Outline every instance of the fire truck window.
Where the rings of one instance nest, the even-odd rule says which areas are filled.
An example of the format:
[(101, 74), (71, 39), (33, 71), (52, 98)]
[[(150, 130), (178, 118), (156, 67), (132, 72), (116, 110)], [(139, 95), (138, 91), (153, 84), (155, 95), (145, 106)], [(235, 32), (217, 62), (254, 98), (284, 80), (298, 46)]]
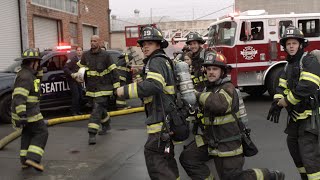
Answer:
[(308, 19), (304, 20), (298, 20), (298, 28), (303, 32), (305, 37), (318, 37), (320, 36), (320, 32), (319, 27), (320, 29), (319, 23), (319, 19)]
[(259, 21), (261, 22), (251, 22), (251, 30), (252, 40), (263, 40), (264, 38), (263, 23), (264, 22)]
[(284, 33), (286, 28), (293, 24), (294, 23), (290, 20), (286, 20), (288, 21), (279, 21), (279, 37), (281, 38), (282, 37)]
[(126, 28), (126, 37), (129, 38), (138, 38), (139, 36), (138, 31), (138, 27), (130, 27)]

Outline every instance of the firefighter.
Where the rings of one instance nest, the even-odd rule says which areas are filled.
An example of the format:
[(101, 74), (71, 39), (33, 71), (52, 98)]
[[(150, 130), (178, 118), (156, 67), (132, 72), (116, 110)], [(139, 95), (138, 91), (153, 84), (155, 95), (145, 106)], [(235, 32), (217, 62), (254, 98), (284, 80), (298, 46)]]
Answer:
[(81, 60), (77, 63), (80, 68), (85, 66), (86, 70), (86, 94), (91, 100), (93, 107), (91, 115), (89, 119), (88, 129), (89, 137), (89, 145), (96, 144), (96, 135), (100, 127), (101, 122), (101, 132), (99, 132), (99, 135), (104, 135), (110, 128), (110, 117), (108, 112), (110, 101), (113, 97), (115, 88), (120, 87), (119, 77), (117, 71), (116, 66), (113, 62), (111, 55), (107, 52), (101, 49), (100, 44), (100, 37), (94, 34), (91, 38), (91, 49), (83, 53)]
[(40, 106), (39, 102), (40, 94), (40, 79), (39, 79), (43, 75), (42, 71), (39, 71), (40, 67), (40, 63), (41, 59), (40, 54), (38, 49), (28, 49), (23, 52), (22, 56), (22, 60), (21, 69), (17, 74), (14, 84), (14, 89), (12, 95), (12, 102), (11, 106), (12, 110), (12, 120), (14, 127), (22, 128), (21, 141), (20, 160), (23, 168), (32, 167), (39, 171), (43, 171), (44, 169), (43, 165), (40, 164), (48, 138), (48, 131), (42, 115), (40, 111)]
[[(133, 58), (133, 56), (126, 53), (124, 53), (118, 57), (117, 67), (119, 75), (120, 82), (120, 86), (123, 86), (127, 84), (132, 83), (132, 74), (131, 69), (130, 62)], [(129, 108), (126, 103), (125, 99), (122, 97), (117, 97), (116, 103), (117, 107), (118, 108), (122, 109), (127, 108)]]
[[(279, 79), (279, 84), (276, 89), (276, 93), (267, 118), (275, 123), (278, 123), (282, 107), (287, 109), (288, 115), (288, 120), (285, 132), (287, 135), (287, 146), (297, 168), (303, 180), (313, 180), (320, 179), (320, 156), (318, 144), (319, 123), (319, 111), (318, 113), (319, 104), (314, 104), (313, 100), (316, 100), (312, 97), (316, 94), (320, 84), (320, 66), (315, 56), (305, 53), (304, 49), (307, 45), (308, 41), (304, 37), (302, 31), (290, 25), (286, 30), (280, 42), (287, 54), (287, 64)], [(314, 122), (317, 118), (318, 122)], [(316, 129), (316, 123), (318, 126)], [(313, 127), (313, 122), (315, 126)]]
[(72, 105), (71, 107), (72, 115), (79, 115), (83, 114), (80, 112), (80, 106), (82, 99), (82, 92), (83, 92), (81, 83), (80, 83), (76, 81), (77, 73), (79, 69), (79, 67), (77, 64), (78, 61), (80, 61), (83, 51), (82, 47), (77, 47), (76, 50), (76, 56), (75, 56), (67, 61), (63, 69), (65, 74), (66, 74), (67, 80), (68, 83), (71, 91), (72, 97)]
[(210, 160), (214, 159), (216, 169), (220, 179), (223, 180), (256, 180), (261, 179), (280, 180), (284, 180), (284, 174), (278, 171), (270, 171), (267, 169), (253, 169), (243, 170), (244, 160), (243, 151), (240, 133), (240, 129), (235, 118), (236, 114), (239, 114), (239, 99), (235, 88), (227, 77), (227, 73), (231, 68), (228, 67), (226, 63), (226, 59), (222, 54), (214, 52), (207, 53), (205, 61), (202, 65), (206, 67), (205, 70), (208, 80), (205, 90), (202, 92), (197, 92), (197, 100), (204, 112), (204, 117), (202, 121), (203, 133), (195, 136), (195, 140), (190, 143), (183, 151), (180, 156), (180, 163), (192, 179), (208, 179), (213, 178), (208, 167), (205, 163)]
[(204, 89), (205, 85), (205, 79), (206, 79), (203, 74), (203, 70), (201, 66), (204, 60), (204, 58), (206, 51), (202, 46), (205, 42), (205, 41), (199, 33), (195, 32), (191, 32), (187, 37), (187, 39), (186, 43), (189, 47), (189, 48), (192, 53), (192, 65), (193, 69), (191, 75), (192, 73), (192, 78), (195, 88), (197, 91), (201, 91)]
[(177, 164), (174, 155), (174, 147), (172, 141), (167, 142), (162, 135), (165, 113), (169, 111), (168, 107), (163, 110), (161, 101), (165, 104), (175, 100), (174, 80), (173, 69), (170, 63), (172, 63), (169, 57), (167, 57), (163, 49), (168, 46), (168, 42), (163, 37), (160, 31), (156, 28), (148, 26), (142, 30), (141, 38), (137, 42), (142, 47), (142, 51), (146, 57), (144, 60), (145, 66), (144, 70), (145, 76), (143, 81), (139, 83), (135, 82), (117, 89), (117, 95), (127, 98), (144, 98), (145, 109), (147, 117), (146, 122), (147, 127), (148, 139), (144, 147), (145, 160), (149, 175), (151, 179), (174, 180), (179, 178), (179, 174)]

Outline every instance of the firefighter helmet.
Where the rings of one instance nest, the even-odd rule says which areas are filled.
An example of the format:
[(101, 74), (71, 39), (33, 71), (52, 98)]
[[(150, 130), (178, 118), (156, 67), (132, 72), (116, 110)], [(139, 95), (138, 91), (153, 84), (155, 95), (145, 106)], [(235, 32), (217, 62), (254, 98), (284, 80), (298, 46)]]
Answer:
[(168, 42), (164, 39), (162, 34), (159, 29), (156, 28), (151, 26), (146, 26), (148, 27), (144, 27), (141, 32), (141, 38), (137, 40), (137, 43), (142, 47), (143, 42), (146, 41), (155, 41), (160, 42), (160, 46), (161, 48), (165, 48), (168, 47)]
[(204, 67), (211, 66), (216, 66), (220, 67), (224, 69), (230, 68), (231, 67), (227, 65), (226, 57), (222, 54), (214, 51), (210, 52), (209, 52), (205, 55), (205, 59), (203, 64), (202, 62), (202, 66), (206, 66)]
[(289, 39), (297, 39), (300, 43), (301, 45), (302, 43), (303, 48), (307, 46), (308, 44), (308, 40), (304, 38), (304, 36), (303, 32), (299, 29), (293, 26), (288, 26), (290, 27), (286, 28), (285, 32), (282, 37), (280, 41), (280, 43), (285, 49), (286, 43), (286, 41)]
[(192, 41), (197, 41), (201, 44), (204, 44), (205, 42), (205, 41), (199, 33), (195, 32), (192, 32), (188, 34), (186, 44), (190, 45), (188, 44)]
[(39, 49), (37, 48), (29, 48), (31, 49), (27, 49), (22, 53), (21, 60), (25, 61), (26, 60), (40, 60), (42, 59), (40, 55)]

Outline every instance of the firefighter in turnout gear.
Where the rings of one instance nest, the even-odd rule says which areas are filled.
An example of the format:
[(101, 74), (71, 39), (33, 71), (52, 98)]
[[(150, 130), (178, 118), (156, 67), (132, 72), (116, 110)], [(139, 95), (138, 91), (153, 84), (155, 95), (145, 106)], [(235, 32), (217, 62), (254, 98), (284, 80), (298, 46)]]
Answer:
[(192, 53), (192, 68), (193, 66), (191, 73), (193, 82), (196, 90), (198, 91), (202, 91), (204, 88), (206, 79), (202, 70), (202, 66), (200, 65), (204, 62), (204, 58), (206, 51), (202, 46), (205, 42), (205, 41), (199, 33), (195, 32), (191, 32), (187, 37), (187, 39), (186, 43), (189, 47), (189, 48)]
[(214, 160), (217, 172), (221, 180), (256, 180), (260, 179), (279, 180), (284, 180), (284, 174), (278, 171), (270, 171), (267, 169), (253, 169), (243, 170), (244, 161), (243, 150), (239, 126), (235, 116), (239, 116), (239, 99), (235, 88), (227, 76), (227, 72), (231, 69), (226, 63), (226, 59), (222, 54), (214, 52), (207, 53), (205, 61), (202, 65), (205, 66), (205, 70), (208, 80), (206, 84), (206, 87), (203, 92), (197, 92), (197, 99), (203, 111), (204, 118), (202, 120), (202, 124), (204, 127), (202, 134), (195, 135), (195, 140), (190, 143), (183, 151), (180, 156), (180, 162), (187, 174), (194, 180), (214, 179), (208, 167), (205, 163), (213, 158)]
[(110, 130), (110, 117), (108, 112), (110, 99), (113, 98), (115, 89), (120, 87), (119, 77), (117, 72), (117, 68), (108, 52), (101, 50), (100, 45), (100, 37), (94, 34), (91, 38), (91, 50), (84, 52), (78, 64), (79, 67), (86, 67), (86, 96), (90, 97), (92, 101), (93, 107), (91, 115), (89, 119), (88, 129), (89, 137), (89, 145), (96, 144), (96, 135), (99, 129), (101, 123), (101, 132), (99, 132), (99, 135), (104, 135), (109, 128)]
[[(132, 76), (130, 62), (133, 58), (134, 57), (126, 53), (124, 53), (119, 57), (118, 57), (119, 59), (117, 63), (117, 67), (119, 75), (120, 82), (120, 86), (123, 86), (127, 84), (132, 83)], [(124, 97), (117, 97), (116, 104), (118, 109), (119, 108), (128, 108)]]
[(144, 100), (146, 114), (147, 118), (146, 120), (148, 139), (144, 147), (145, 160), (149, 175), (152, 180), (158, 179), (159, 180), (174, 180), (179, 178), (179, 174), (177, 164), (174, 155), (174, 146), (171, 140), (163, 136), (164, 126), (165, 114), (170, 111), (169, 107), (161, 105), (170, 102), (175, 101), (174, 74), (170, 59), (166, 55), (163, 49), (168, 46), (168, 42), (163, 37), (160, 31), (153, 27), (147, 26), (142, 30), (141, 39), (137, 40), (145, 56), (144, 63), (146, 64), (144, 69), (145, 77), (143, 81), (138, 83), (135, 82), (117, 89), (117, 95), (127, 98), (143, 98)]
[(289, 26), (286, 30), (284, 35), (280, 41), (280, 43), (284, 48), (287, 54), (287, 64), (279, 79), (279, 83), (274, 96), (274, 100), (269, 111), (267, 119), (272, 121), (278, 124), (280, 113), (282, 108), (286, 108), (288, 114), (287, 127), (285, 131), (287, 135), (287, 143), (289, 151), (300, 174), (303, 180), (316, 180), (320, 179), (320, 156), (318, 144), (319, 125), (319, 96), (317, 99), (315, 96), (320, 85), (320, 65), (315, 56), (314, 56), (303, 51), (308, 43), (303, 34), (299, 29), (292, 26)]
[(12, 121), (14, 126), (22, 129), (21, 139), (20, 160), (22, 164), (22, 168), (26, 168), (30, 166), (34, 168), (39, 171), (43, 171), (44, 167), (40, 164), (48, 138), (48, 131), (42, 115), (40, 111), (40, 106), (39, 102), (40, 94), (40, 77), (42, 77), (43, 73), (42, 71), (39, 71), (40, 67), (40, 63), (41, 59), (40, 54), (38, 49), (28, 49), (23, 52), (21, 60), (22, 60), (21, 69), (17, 74), (14, 84), (14, 89), (12, 95), (12, 102), (11, 106), (12, 110)]

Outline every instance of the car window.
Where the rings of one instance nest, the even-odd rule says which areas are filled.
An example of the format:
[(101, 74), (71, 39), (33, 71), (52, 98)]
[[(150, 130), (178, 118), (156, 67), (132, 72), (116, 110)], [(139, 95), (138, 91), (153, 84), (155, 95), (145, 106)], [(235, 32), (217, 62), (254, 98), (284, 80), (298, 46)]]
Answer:
[(67, 60), (68, 59), (66, 55), (59, 55), (52, 57), (49, 59), (47, 61), (43, 66), (43, 67), (47, 67), (47, 71), (52, 71), (63, 70), (63, 68)]

